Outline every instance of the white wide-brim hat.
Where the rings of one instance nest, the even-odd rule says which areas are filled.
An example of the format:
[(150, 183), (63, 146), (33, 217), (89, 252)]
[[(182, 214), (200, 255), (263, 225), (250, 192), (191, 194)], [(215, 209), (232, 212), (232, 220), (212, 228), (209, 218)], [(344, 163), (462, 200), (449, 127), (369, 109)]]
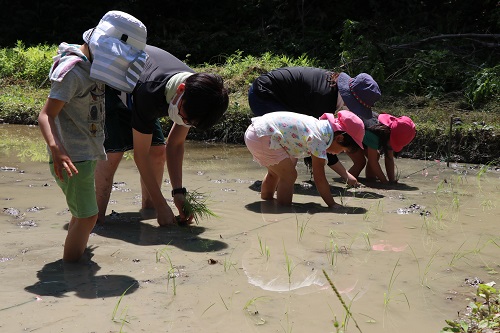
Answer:
[(132, 92), (144, 67), (148, 55), (144, 51), (146, 45), (147, 35), (147, 29), (141, 21), (129, 14), (119, 11), (110, 11), (104, 15), (97, 26), (86, 31), (83, 35), (83, 39), (89, 46), (92, 59), (92, 63), (90, 77), (121, 91), (128, 92)]

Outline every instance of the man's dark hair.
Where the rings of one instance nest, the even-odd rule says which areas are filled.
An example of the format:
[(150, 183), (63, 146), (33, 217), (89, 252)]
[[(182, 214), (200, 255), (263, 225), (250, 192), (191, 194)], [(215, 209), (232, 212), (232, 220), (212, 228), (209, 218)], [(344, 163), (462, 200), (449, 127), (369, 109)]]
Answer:
[(216, 124), (227, 110), (229, 102), (228, 91), (224, 86), (223, 80), (218, 74), (202, 73), (195, 73), (187, 78), (185, 82), (185, 89), (183, 97), (183, 107), (188, 121), (194, 125), (198, 129), (206, 130)]

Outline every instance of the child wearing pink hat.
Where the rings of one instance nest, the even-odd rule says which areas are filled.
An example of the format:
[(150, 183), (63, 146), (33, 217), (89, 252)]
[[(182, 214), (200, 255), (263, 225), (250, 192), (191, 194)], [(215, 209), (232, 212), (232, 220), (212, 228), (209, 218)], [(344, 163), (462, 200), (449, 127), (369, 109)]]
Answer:
[[(356, 178), (366, 165), (366, 179), (371, 180), (377, 179), (382, 183), (393, 183), (397, 182), (395, 171), (394, 152), (398, 153), (413, 140), (416, 134), (415, 123), (407, 116), (396, 117), (389, 114), (379, 114), (374, 113), (374, 118), (375, 124), (367, 127), (363, 141), (365, 147), (364, 152), (348, 152), (349, 157), (353, 160), (354, 164), (348, 171)], [(385, 166), (387, 177), (385, 176), (379, 163), (380, 153), (384, 153)]]
[(256, 161), (261, 165), (266, 167), (268, 171), (262, 183), (261, 190), (261, 198), (265, 200), (273, 200), (275, 191), (278, 204), (283, 205), (290, 205), (292, 201), (294, 185), (297, 175), (296, 167), (297, 159), (312, 156), (313, 175), (316, 187), (322, 198), (329, 207), (341, 207), (333, 199), (325, 173), (324, 167), (327, 161), (327, 153), (336, 154), (343, 152), (354, 152), (359, 148), (363, 149), (362, 141), (365, 133), (364, 125), (361, 119), (351, 112), (344, 110), (338, 112), (337, 119), (332, 113), (325, 113), (318, 119), (311, 116), (295, 113), (282, 111), (269, 113), (259, 117), (254, 117), (245, 134), (245, 143)]

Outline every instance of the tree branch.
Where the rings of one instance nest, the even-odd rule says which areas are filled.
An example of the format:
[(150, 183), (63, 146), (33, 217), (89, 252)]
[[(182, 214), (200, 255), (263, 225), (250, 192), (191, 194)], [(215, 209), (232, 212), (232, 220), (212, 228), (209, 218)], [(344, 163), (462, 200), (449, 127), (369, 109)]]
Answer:
[(465, 34), (447, 34), (429, 37), (414, 42), (403, 44), (395, 45), (391, 45), (388, 47), (393, 49), (404, 48), (409, 48), (417, 46), (435, 41), (441, 41), (449, 39), (469, 39), (476, 43), (480, 44), (486, 47), (492, 48), (496, 48), (500, 47), (500, 42), (495, 42), (491, 43), (480, 41), (475, 39), (491, 39), (500, 40), (500, 34), (485, 34), (467, 33)]

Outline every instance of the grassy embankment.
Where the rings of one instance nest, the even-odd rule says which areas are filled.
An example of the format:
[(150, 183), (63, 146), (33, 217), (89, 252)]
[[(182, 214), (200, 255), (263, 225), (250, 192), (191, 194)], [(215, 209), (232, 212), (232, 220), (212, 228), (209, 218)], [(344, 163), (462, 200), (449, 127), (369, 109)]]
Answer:
[[(462, 94), (457, 93), (440, 99), (432, 99), (424, 97), (407, 95), (398, 97), (383, 95), (382, 100), (378, 102), (374, 110), (380, 113), (390, 113), (394, 115), (407, 115), (413, 119), (417, 127), (417, 135), (414, 141), (404, 149), (402, 156), (414, 158), (446, 160), (449, 155), (452, 162), (487, 163), (500, 165), (500, 107), (498, 98), (482, 105), (480, 109), (472, 109)], [(56, 46), (46, 46), (34, 48), (24, 48), (21, 43), (15, 49), (0, 49), (0, 122), (16, 124), (36, 124), (37, 115), (45, 100), (49, 90), (49, 86), (46, 78), (51, 62), (51, 57), (56, 51)], [(266, 53), (258, 57), (250, 56), (243, 57), (239, 52), (225, 58), (223, 63), (215, 65), (207, 64), (192, 67), (198, 71), (206, 71), (218, 73), (223, 77), (230, 91), (230, 107), (224, 119), (208, 132), (191, 131), (189, 138), (195, 140), (210, 140), (218, 142), (243, 143), (243, 134), (250, 121), (251, 116), (246, 97), (249, 84), (261, 73), (283, 66), (319, 66), (318, 62), (307, 57), (293, 58)], [(451, 134), (451, 146), (449, 151), (448, 146), (450, 134), (450, 123), (453, 123)], [(165, 132), (169, 130), (170, 124), (165, 118), (164, 123)], [(380, 83), (383, 92), (384, 83)]]

